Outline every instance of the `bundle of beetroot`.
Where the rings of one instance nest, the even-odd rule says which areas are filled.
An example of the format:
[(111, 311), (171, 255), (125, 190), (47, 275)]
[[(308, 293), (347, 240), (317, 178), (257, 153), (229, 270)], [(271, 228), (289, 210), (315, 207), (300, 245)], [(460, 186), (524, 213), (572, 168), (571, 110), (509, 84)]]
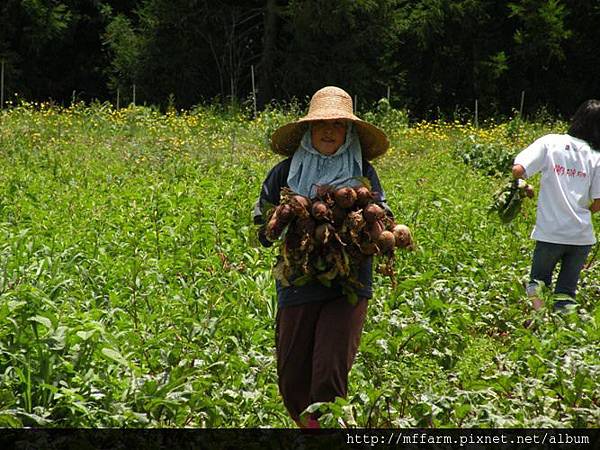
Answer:
[(359, 266), (368, 256), (379, 255), (378, 271), (392, 278), (394, 248), (414, 249), (414, 244), (408, 226), (395, 224), (393, 220), (377, 202), (378, 194), (365, 186), (334, 188), (327, 186), (318, 186), (316, 197), (312, 199), (299, 195), (286, 188), (282, 189), (280, 203), (267, 213), (264, 231), (266, 238), (272, 242), (279, 241), (281, 257), (274, 269), (274, 277), (287, 286), (293, 284), (298, 286), (315, 279), (328, 286), (335, 280), (345, 281), (341, 286), (351, 289), (346, 293), (352, 295), (353, 290), (361, 287), (358, 277)]

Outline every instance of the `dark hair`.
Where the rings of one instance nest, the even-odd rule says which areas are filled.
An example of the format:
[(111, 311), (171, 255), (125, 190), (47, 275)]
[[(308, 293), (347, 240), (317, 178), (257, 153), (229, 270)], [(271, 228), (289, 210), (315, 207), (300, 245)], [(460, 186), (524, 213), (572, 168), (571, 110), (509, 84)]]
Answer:
[(600, 150), (600, 100), (590, 99), (581, 104), (572, 118), (570, 126), (567, 133), (571, 136), (584, 140), (593, 148), (596, 150)]

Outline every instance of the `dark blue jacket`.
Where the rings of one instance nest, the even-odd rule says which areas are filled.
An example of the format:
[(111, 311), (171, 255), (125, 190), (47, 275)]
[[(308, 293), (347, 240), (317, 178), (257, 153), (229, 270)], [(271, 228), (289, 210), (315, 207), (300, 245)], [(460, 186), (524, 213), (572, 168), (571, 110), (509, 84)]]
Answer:
[[(276, 280), (276, 288), (279, 307), (291, 306), (311, 302), (327, 301), (343, 296), (342, 288), (338, 283), (334, 283), (329, 287), (325, 286), (318, 281), (311, 282), (301, 286), (284, 286)], [(291, 157), (280, 162), (271, 169), (263, 183), (259, 199), (255, 206), (253, 215), (255, 224), (263, 224), (261, 212), (265, 203), (276, 205), (280, 202), (280, 192), (283, 187), (288, 187), (287, 180), (291, 164)], [(372, 257), (364, 260), (359, 269), (358, 279), (363, 287), (356, 291), (359, 298), (372, 298)], [(391, 212), (385, 203), (384, 193), (375, 169), (367, 160), (363, 158), (363, 176), (369, 179), (372, 191), (380, 193), (380, 198), (376, 199), (391, 216)], [(259, 233), (259, 240), (263, 246), (268, 247), (273, 244), (265, 238), (264, 234)]]

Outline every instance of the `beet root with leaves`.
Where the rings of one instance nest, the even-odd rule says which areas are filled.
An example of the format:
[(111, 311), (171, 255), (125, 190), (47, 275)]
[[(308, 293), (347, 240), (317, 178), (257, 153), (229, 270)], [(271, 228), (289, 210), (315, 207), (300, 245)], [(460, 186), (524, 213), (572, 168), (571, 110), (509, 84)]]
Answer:
[(269, 241), (279, 243), (280, 257), (274, 268), (274, 277), (286, 286), (293, 285), (298, 286), (316, 280), (329, 287), (333, 281), (340, 281), (345, 293), (351, 301), (356, 300), (355, 290), (361, 287), (358, 277), (359, 268), (362, 262), (372, 256), (378, 256), (379, 262), (376, 270), (394, 280), (394, 253), (397, 248), (414, 250), (414, 242), (409, 228), (405, 225), (398, 225), (379, 202), (380, 194), (373, 192), (366, 186), (337, 188), (327, 185), (318, 185), (315, 198), (310, 199), (300, 195), (287, 188), (282, 188), (279, 205), (270, 208), (262, 230)]
[(533, 187), (522, 179), (516, 179), (506, 183), (500, 190), (495, 193), (493, 203), (490, 207), (489, 212), (496, 211), (502, 223), (507, 224), (511, 222), (518, 215), (521, 210), (523, 201), (526, 198), (534, 198), (534, 191)]

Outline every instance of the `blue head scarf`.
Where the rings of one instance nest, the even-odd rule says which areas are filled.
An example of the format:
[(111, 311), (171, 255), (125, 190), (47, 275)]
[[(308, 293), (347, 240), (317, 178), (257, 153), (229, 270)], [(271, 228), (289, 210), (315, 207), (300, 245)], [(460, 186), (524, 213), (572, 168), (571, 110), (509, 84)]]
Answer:
[(360, 183), (355, 177), (362, 177), (362, 153), (359, 138), (353, 124), (349, 121), (346, 132), (345, 141), (333, 155), (324, 155), (318, 152), (312, 145), (311, 130), (311, 125), (303, 136), (299, 146), (292, 158), (289, 174), (287, 179), (288, 185), (294, 192), (310, 197), (314, 197), (318, 185), (330, 185), (336, 187), (360, 185)]

